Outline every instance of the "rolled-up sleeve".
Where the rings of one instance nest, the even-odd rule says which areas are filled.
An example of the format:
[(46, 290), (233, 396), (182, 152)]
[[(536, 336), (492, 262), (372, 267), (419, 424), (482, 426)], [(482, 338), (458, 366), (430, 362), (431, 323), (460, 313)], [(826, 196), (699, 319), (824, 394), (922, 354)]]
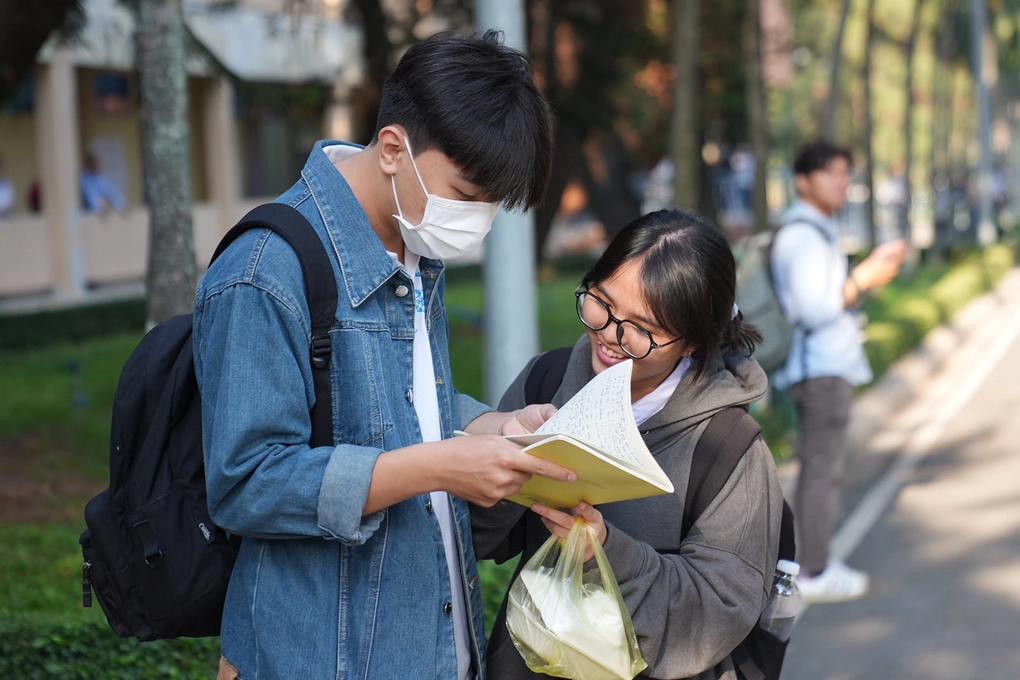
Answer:
[(362, 516), (375, 464), (381, 449), (350, 445), (310, 447), (310, 408), (315, 399), (308, 350), (308, 332), (296, 304), (269, 288), (241, 281), (206, 296), (195, 313), (195, 337), (196, 374), (202, 397), (203, 436), (209, 511), (214, 522), (231, 533), (262, 538), (323, 537), (354, 545), (363, 544), (382, 523), (382, 512)]
[(480, 416), (488, 412), (493, 411), (491, 407), (467, 395), (454, 391), (454, 398), (456, 413), (455, 421), (458, 428), (462, 430), (471, 422)]

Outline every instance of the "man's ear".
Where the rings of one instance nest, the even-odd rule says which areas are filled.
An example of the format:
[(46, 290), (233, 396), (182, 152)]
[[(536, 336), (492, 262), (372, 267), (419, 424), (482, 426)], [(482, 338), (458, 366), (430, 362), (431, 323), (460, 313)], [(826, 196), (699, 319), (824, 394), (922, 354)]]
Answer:
[(808, 175), (802, 174), (795, 174), (795, 187), (799, 196), (803, 196), (810, 188), (810, 185)]
[(377, 150), (380, 167), (385, 175), (394, 175), (398, 171), (400, 154), (406, 151), (406, 130), (401, 126), (396, 124), (383, 127), (378, 133)]

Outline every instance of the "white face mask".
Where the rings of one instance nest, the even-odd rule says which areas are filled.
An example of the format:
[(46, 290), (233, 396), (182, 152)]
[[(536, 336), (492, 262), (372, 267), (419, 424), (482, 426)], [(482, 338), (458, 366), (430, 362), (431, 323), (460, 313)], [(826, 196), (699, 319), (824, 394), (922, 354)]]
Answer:
[(395, 175), (391, 176), (393, 191), (399, 215), (392, 215), (398, 220), (405, 245), (411, 252), (424, 257), (436, 259), (451, 259), (466, 255), (475, 251), (491, 228), (493, 220), (499, 209), (499, 204), (482, 202), (446, 199), (429, 193), (422, 179), (411, 152), (409, 141), (405, 138), (409, 157), (427, 199), (425, 210), (421, 222), (417, 225), (412, 225), (404, 218), (396, 192)]

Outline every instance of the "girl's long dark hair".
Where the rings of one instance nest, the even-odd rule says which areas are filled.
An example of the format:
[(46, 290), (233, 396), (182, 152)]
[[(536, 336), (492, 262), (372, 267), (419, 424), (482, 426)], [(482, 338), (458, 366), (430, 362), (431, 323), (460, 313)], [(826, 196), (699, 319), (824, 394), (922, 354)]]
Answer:
[(736, 266), (731, 249), (720, 230), (696, 213), (681, 209), (668, 209), (649, 213), (632, 221), (614, 237), (603, 254), (582, 279), (583, 286), (596, 286), (612, 277), (624, 263), (636, 260), (642, 261), (642, 282), (647, 303), (659, 325), (694, 349), (692, 367), (697, 377), (703, 375), (716, 351), (726, 354), (741, 353), (751, 354), (762, 338), (759, 329), (743, 320), (742, 312), (732, 318), (732, 310), (736, 297)]

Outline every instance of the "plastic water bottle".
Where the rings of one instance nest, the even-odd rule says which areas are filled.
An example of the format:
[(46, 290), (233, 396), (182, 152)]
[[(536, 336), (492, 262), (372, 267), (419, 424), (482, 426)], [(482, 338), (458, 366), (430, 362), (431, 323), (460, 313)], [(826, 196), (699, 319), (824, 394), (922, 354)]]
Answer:
[(801, 567), (795, 562), (787, 560), (778, 560), (774, 582), (767, 602), (760, 618), (759, 626), (781, 640), (789, 640), (795, 620), (801, 609), (801, 595), (796, 583), (796, 579)]

